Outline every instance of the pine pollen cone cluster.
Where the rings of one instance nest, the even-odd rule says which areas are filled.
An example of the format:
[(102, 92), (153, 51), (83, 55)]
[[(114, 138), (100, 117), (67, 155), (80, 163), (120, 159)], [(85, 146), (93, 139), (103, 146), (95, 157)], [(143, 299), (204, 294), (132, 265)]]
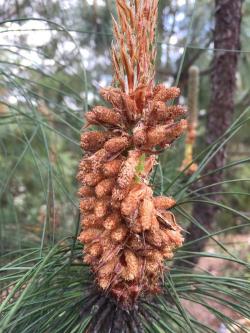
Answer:
[(182, 119), (186, 112), (184, 107), (171, 105), (169, 101), (178, 97), (181, 91), (175, 87), (166, 88), (163, 84), (154, 85), (154, 71), (152, 67), (155, 51), (153, 45), (155, 23), (157, 15), (157, 1), (130, 1), (130, 6), (119, 0), (117, 6), (120, 26), (114, 21), (114, 28), (118, 46), (112, 50), (115, 73), (115, 81), (114, 86), (100, 89), (100, 94), (111, 107), (97, 106), (85, 114), (88, 127), (92, 125), (92, 130), (85, 129), (81, 136), (81, 147), (84, 151), (84, 156), (79, 165), (78, 179), (81, 185), (79, 192), (82, 230), (78, 238), (84, 246), (84, 262), (90, 265), (98, 286), (126, 307), (131, 307), (141, 295), (160, 293), (161, 278), (164, 272), (164, 261), (172, 258), (175, 250), (182, 245), (183, 239), (180, 226), (176, 223), (174, 214), (169, 210), (176, 204), (172, 197), (153, 196), (153, 190), (149, 183), (150, 175), (157, 162), (157, 154), (170, 145), (183, 133), (187, 125), (186, 120)]

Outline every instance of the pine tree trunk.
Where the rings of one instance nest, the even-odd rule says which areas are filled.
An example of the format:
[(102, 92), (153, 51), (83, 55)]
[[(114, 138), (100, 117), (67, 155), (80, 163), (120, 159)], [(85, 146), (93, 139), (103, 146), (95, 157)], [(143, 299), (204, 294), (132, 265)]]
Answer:
[[(211, 144), (224, 133), (232, 121), (234, 109), (234, 100), (236, 75), (238, 56), (239, 52), (230, 52), (227, 50), (239, 50), (240, 46), (240, 30), (241, 20), (242, 0), (215, 0), (215, 17), (214, 46), (215, 50), (213, 62), (211, 77), (212, 90), (210, 106), (208, 114), (207, 123), (206, 143)], [(214, 223), (218, 207), (197, 202), (193, 207), (193, 216), (202, 226), (211, 231)], [(224, 146), (216, 155), (207, 166), (204, 173), (223, 167), (225, 163), (226, 153), (226, 146)], [(189, 227), (186, 242), (195, 240), (205, 235), (203, 231), (192, 223)], [(222, 181), (223, 177), (223, 172), (217, 172), (204, 178), (199, 187), (213, 184)], [(199, 252), (203, 250), (206, 243), (206, 239), (190, 244), (189, 250)], [(211, 188), (211, 192), (219, 191), (221, 186), (217, 185)], [(220, 200), (218, 195), (208, 196), (212, 200)], [(196, 263), (198, 258), (194, 257), (191, 263)]]

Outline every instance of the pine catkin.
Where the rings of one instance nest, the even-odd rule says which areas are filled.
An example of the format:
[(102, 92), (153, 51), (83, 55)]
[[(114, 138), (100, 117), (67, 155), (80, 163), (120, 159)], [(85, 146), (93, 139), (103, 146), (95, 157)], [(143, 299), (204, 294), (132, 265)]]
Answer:
[(80, 188), (78, 192), (79, 197), (84, 197), (82, 198), (86, 197), (95, 195), (94, 194), (94, 190), (93, 187), (89, 186), (84, 186), (80, 187)]
[(199, 69), (198, 67), (193, 65), (189, 68), (188, 75), (189, 73), (188, 84), (188, 121), (196, 127), (198, 115), (198, 108), (199, 90), (199, 86), (200, 76)]
[(100, 123), (105, 123), (109, 125), (114, 125), (116, 126), (122, 122), (120, 114), (111, 109), (104, 107), (100, 106), (96, 106), (90, 113), (91, 113), (91, 116), (90, 121), (87, 117), (87, 121), (88, 119), (90, 123), (91, 121), (91, 117), (93, 120), (93, 124)]
[(153, 198), (144, 198), (140, 206), (139, 210), (140, 218), (140, 222), (142, 230), (142, 231), (149, 230), (150, 230), (152, 222), (152, 217), (154, 213), (154, 203), (152, 199)]
[(79, 190), (82, 230), (78, 239), (84, 246), (84, 260), (92, 269), (97, 285), (114, 297), (123, 307), (131, 308), (138, 298), (145, 294), (160, 292), (160, 279), (164, 269), (164, 260), (171, 260), (173, 253), (182, 243), (181, 228), (177, 225), (173, 213), (168, 210), (175, 205), (175, 199), (162, 196), (154, 197), (152, 188), (149, 184), (149, 177), (157, 161), (158, 150), (168, 146), (183, 133), (187, 125), (186, 120), (180, 119), (186, 112), (183, 106), (167, 106), (166, 102), (179, 96), (180, 90), (176, 87), (167, 88), (162, 84), (154, 85), (154, 62), (156, 54), (154, 30), (157, 17), (157, 0), (134, 0), (129, 3), (116, 0), (119, 23), (113, 22), (117, 42), (112, 49), (116, 83), (116, 87), (101, 88), (100, 94), (112, 107), (97, 106), (85, 114), (88, 124), (101, 125), (99, 130), (84, 132), (81, 137), (81, 146), (87, 154), (79, 164), (78, 179), (81, 185)]
[(85, 212), (84, 217), (81, 221), (81, 226), (84, 227), (98, 226), (98, 227), (102, 225), (102, 221), (95, 216), (95, 214), (91, 213)]
[(112, 138), (107, 141), (104, 146), (105, 150), (110, 153), (116, 153), (125, 149), (128, 148), (129, 144), (129, 139), (126, 137), (114, 137), (116, 138)]
[(123, 162), (123, 159), (118, 159), (118, 158), (111, 161), (107, 162), (103, 164), (103, 172), (106, 177), (111, 177), (115, 176), (119, 173), (121, 166)]
[(196, 163), (192, 163), (193, 157), (193, 150), (195, 143), (197, 134), (196, 130), (198, 123), (198, 110), (199, 88), (199, 68), (196, 66), (190, 66), (188, 73), (189, 74), (188, 81), (188, 121), (185, 145), (184, 159), (180, 169), (184, 171), (187, 175), (192, 174), (197, 170), (198, 166)]
[(81, 135), (81, 139), (80, 144), (81, 148), (86, 151), (96, 151), (102, 148), (104, 144), (108, 139), (112, 137), (112, 133), (99, 131), (89, 131), (91, 132), (86, 132)]
[(119, 212), (114, 211), (104, 220), (103, 225), (105, 229), (109, 230), (113, 230), (117, 228), (120, 223), (121, 219), (121, 214), (120, 216)]
[(163, 209), (169, 209), (175, 205), (175, 200), (173, 198), (161, 196), (159, 196), (154, 198), (153, 199), (154, 205), (156, 209), (162, 210)]
[(113, 178), (108, 178), (101, 181), (96, 185), (95, 190), (96, 196), (99, 198), (111, 194), (113, 188), (116, 180)]
[(95, 186), (104, 178), (102, 174), (99, 172), (91, 172), (89, 173), (83, 173), (80, 180), (81, 180), (82, 184), (86, 185), (87, 186)]

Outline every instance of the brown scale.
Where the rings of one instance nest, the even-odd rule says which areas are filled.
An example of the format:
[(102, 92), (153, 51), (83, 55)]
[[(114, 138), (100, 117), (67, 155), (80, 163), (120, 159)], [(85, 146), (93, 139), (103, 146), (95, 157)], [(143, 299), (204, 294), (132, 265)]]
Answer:
[(119, 24), (114, 22), (115, 35), (117, 42), (112, 51), (115, 73), (116, 87), (101, 88), (100, 94), (111, 107), (96, 106), (84, 115), (89, 125), (101, 126), (99, 130), (83, 132), (81, 136), (81, 146), (86, 153), (79, 165), (78, 179), (80, 183), (79, 192), (82, 230), (78, 238), (84, 246), (84, 262), (90, 265), (98, 287), (114, 296), (125, 307), (130, 308), (141, 295), (160, 293), (160, 282), (164, 269), (164, 261), (172, 258), (175, 250), (182, 245), (181, 229), (176, 222), (173, 214), (170, 210), (175, 204), (174, 198), (161, 196), (155, 197), (149, 182), (150, 175), (156, 163), (159, 150), (170, 145), (182, 134), (186, 127), (186, 120), (180, 118), (187, 112), (181, 105), (173, 106), (165, 103), (179, 96), (180, 90), (176, 87), (168, 88), (161, 84), (154, 86), (154, 70), (153, 65), (155, 57), (154, 31), (157, 14), (157, 0), (135, 0), (128, 5), (124, 2), (117, 1)]

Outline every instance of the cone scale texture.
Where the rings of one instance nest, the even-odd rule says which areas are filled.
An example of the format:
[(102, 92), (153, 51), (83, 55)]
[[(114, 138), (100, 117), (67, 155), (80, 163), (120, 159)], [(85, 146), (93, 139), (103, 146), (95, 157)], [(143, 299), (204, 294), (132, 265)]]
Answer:
[(95, 126), (95, 130), (84, 130), (81, 136), (81, 146), (84, 151), (84, 156), (79, 165), (78, 179), (80, 184), (79, 192), (82, 229), (78, 239), (84, 246), (84, 262), (89, 264), (100, 289), (110, 294), (126, 308), (130, 308), (140, 296), (160, 292), (160, 283), (164, 268), (164, 261), (172, 258), (175, 250), (182, 245), (183, 239), (181, 231), (170, 208), (176, 204), (172, 197), (154, 196), (149, 181), (150, 175), (157, 162), (157, 154), (172, 144), (186, 129), (186, 120), (180, 118), (185, 114), (185, 107), (167, 105), (169, 101), (179, 96), (180, 92), (177, 87), (168, 88), (161, 84), (154, 85), (154, 65), (156, 53), (155, 44), (155, 29), (157, 18), (157, 0), (136, 0), (128, 2), (117, 0), (118, 21), (113, 20), (116, 41), (112, 48), (112, 55), (114, 67), (114, 77), (113, 86), (101, 89), (100, 94), (110, 107), (96, 106), (86, 114), (87, 124)]

